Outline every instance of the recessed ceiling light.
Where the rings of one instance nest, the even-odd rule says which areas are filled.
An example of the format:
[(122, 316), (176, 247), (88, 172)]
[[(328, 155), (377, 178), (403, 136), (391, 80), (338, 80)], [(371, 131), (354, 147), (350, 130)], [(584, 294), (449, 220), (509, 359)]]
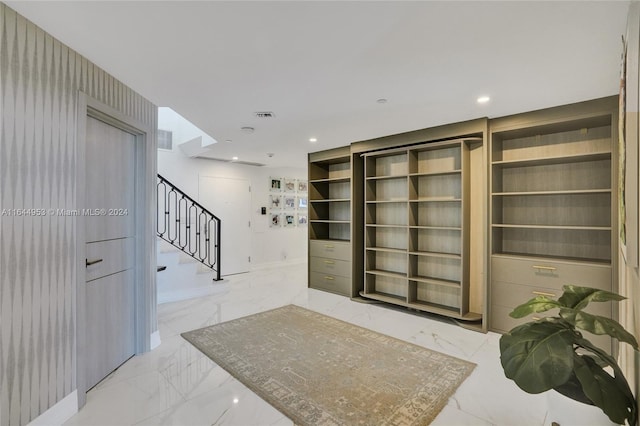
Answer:
[(242, 127), (241, 130), (242, 132), (250, 134), (252, 133), (256, 130), (252, 127), (245, 126), (247, 127)]
[(380, 98), (379, 100), (378, 98), (376, 102), (380, 104), (382, 104), (387, 103), (387, 99), (384, 98)]
[(312, 137), (312, 138), (309, 139), (309, 142), (313, 142), (311, 143), (317, 142), (317, 138)]
[(239, 159), (237, 158), (239, 157), (236, 156), (232, 157), (233, 162), (234, 161), (237, 161)]
[(234, 404), (236, 404), (240, 401), (239, 400), (238, 398), (234, 398), (233, 401)]
[(490, 97), (488, 96), (481, 96), (477, 98), (477, 103), (483, 104), (488, 102), (490, 101)]

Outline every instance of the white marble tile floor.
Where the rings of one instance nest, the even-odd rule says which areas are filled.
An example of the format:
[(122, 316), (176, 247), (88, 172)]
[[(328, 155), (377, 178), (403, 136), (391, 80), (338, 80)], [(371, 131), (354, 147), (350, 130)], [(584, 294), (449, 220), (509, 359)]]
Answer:
[(476, 369), (451, 398), (448, 404), (432, 424), (441, 426), (486, 425), (544, 425), (547, 408), (545, 396), (526, 394), (504, 377), (500, 364), (498, 347), (499, 335), (492, 333), (485, 334), (467, 330), (455, 325), (374, 304), (358, 303), (344, 297), (307, 288), (306, 263), (262, 270), (228, 277), (220, 284), (224, 290), (202, 298), (164, 304), (158, 307), (159, 330), (162, 342), (156, 350), (131, 358), (88, 393), (86, 405), (64, 425), (227, 425), (231, 426), (292, 425), (291, 421), (252, 392), (179, 336), (183, 332), (275, 308), (291, 303), (434, 350), (476, 363)]

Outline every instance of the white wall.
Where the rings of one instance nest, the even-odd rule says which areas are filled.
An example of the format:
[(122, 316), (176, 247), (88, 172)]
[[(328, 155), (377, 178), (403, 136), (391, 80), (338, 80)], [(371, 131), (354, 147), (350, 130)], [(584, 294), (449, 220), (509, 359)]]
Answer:
[[(159, 129), (173, 131), (173, 151), (158, 150), (158, 172), (198, 202), (204, 195), (199, 193), (199, 176), (232, 178), (249, 180), (251, 187), (251, 265), (252, 269), (262, 264), (284, 261), (305, 260), (307, 255), (307, 227), (281, 228), (269, 228), (268, 215), (260, 215), (260, 207), (268, 207), (269, 195), (269, 177), (281, 177), (307, 180), (307, 164), (299, 164), (300, 167), (280, 168), (258, 167), (197, 158), (188, 158), (181, 151), (177, 144), (203, 135), (203, 139), (211, 139), (190, 123), (185, 123), (163, 108), (159, 108)], [(203, 205), (215, 214), (216, 210), (214, 205)], [(222, 232), (230, 232), (225, 230), (223, 225)], [(223, 247), (222, 256), (226, 255)]]

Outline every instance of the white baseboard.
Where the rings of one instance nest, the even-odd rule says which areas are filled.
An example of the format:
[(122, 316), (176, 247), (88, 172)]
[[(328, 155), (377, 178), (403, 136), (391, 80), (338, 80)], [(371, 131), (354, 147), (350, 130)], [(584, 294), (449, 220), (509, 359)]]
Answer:
[(152, 350), (160, 346), (161, 342), (160, 332), (158, 330), (154, 332), (153, 332), (150, 337), (150, 350)]
[(57, 426), (61, 425), (78, 412), (78, 399), (77, 390), (75, 390), (29, 423), (28, 426)]

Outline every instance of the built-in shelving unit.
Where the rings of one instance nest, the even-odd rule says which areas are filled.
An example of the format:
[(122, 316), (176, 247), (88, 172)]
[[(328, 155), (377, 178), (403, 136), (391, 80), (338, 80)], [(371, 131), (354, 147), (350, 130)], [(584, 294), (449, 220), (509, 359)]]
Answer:
[[(612, 291), (612, 266), (615, 262), (615, 243), (617, 223), (615, 186), (617, 173), (615, 99), (605, 99), (493, 120), (491, 124), (491, 198), (492, 282), (491, 329), (507, 331), (519, 323), (507, 315), (511, 309), (529, 298), (539, 294), (559, 295), (563, 284), (593, 286)], [(611, 316), (611, 306), (595, 304), (604, 316)], [(517, 301), (506, 293), (522, 292), (522, 298)]]
[[(469, 262), (470, 231), (469, 226), (470, 206), (470, 151), (483, 146), (483, 138), (468, 137), (363, 153), (364, 163), (365, 242), (364, 247), (364, 289), (359, 293), (363, 297), (456, 318), (465, 321), (482, 321), (482, 309), (470, 309), (469, 296), (471, 284)], [(482, 182), (476, 183), (482, 191)]]
[(352, 288), (351, 280), (351, 165), (349, 147), (309, 154), (309, 158), (309, 277), (309, 287), (329, 291), (349, 296)]

